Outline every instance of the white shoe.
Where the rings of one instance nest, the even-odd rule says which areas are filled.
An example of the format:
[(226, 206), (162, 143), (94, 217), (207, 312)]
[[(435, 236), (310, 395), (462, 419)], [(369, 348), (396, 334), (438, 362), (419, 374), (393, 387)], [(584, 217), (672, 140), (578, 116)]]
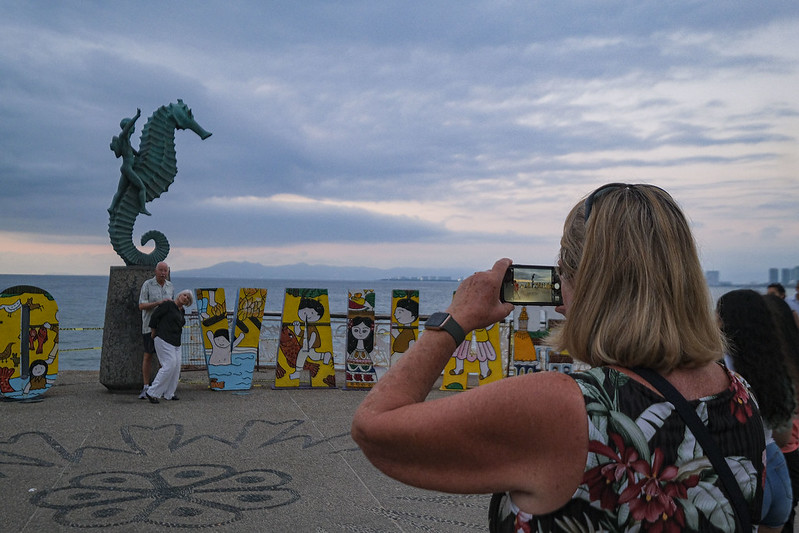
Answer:
[(144, 385), (143, 389), (138, 398), (141, 399), (146, 399), (147, 397), (147, 392), (149, 388), (149, 385)]

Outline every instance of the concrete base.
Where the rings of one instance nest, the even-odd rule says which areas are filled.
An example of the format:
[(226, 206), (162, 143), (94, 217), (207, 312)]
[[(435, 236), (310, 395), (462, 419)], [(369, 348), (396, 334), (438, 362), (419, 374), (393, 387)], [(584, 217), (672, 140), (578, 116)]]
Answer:
[[(103, 335), (99, 381), (110, 390), (141, 390), (143, 386), (142, 365), (143, 351), (141, 321), (141, 312), (138, 308), (138, 301), (142, 284), (148, 279), (154, 276), (154, 266), (112, 266), (110, 270)], [(151, 382), (160, 367), (156, 357), (153, 357)]]

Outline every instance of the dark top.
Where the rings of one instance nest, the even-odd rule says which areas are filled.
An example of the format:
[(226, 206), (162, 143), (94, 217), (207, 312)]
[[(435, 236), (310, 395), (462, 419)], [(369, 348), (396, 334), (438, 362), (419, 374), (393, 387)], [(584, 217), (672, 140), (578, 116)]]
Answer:
[(166, 301), (158, 306), (154, 311), (149, 323), (149, 327), (156, 329), (156, 336), (161, 338), (166, 342), (174, 346), (180, 346), (182, 330), (185, 323), (184, 312), (172, 301)]
[[(625, 531), (631, 529), (666, 531), (732, 531), (736, 528), (734, 512), (709, 461), (680, 416), (664, 398), (622, 373), (605, 366), (573, 374), (584, 395), (588, 415), (589, 446), (583, 481), (570, 501), (560, 509), (546, 515), (532, 516), (517, 509), (506, 493), (493, 509), (497, 531)], [(715, 395), (689, 402), (714, 437), (741, 487), (755, 523), (761, 514), (764, 437), (758, 409), (746, 383), (739, 375), (731, 373), (731, 387)]]

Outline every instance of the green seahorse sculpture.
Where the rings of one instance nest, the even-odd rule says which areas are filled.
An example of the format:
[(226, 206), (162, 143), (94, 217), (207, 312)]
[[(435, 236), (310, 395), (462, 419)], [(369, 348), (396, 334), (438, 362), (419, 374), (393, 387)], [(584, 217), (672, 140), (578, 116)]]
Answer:
[(121, 132), (112, 139), (110, 147), (118, 159), (122, 157), (121, 173), (118, 189), (108, 210), (110, 217), (108, 229), (113, 248), (127, 265), (138, 265), (153, 266), (165, 259), (170, 251), (169, 243), (164, 234), (156, 230), (150, 230), (140, 237), (142, 246), (152, 240), (155, 244), (155, 249), (147, 255), (134, 245), (133, 232), (135, 220), (139, 213), (150, 215), (144, 205), (167, 191), (177, 173), (174, 133), (176, 129), (188, 129), (195, 132), (203, 140), (212, 135), (195, 121), (191, 109), (179, 98), (177, 102), (156, 109), (143, 128), (138, 152), (133, 148), (130, 141), (136, 120), (142, 115), (139, 109), (133, 118), (123, 118), (120, 124)]

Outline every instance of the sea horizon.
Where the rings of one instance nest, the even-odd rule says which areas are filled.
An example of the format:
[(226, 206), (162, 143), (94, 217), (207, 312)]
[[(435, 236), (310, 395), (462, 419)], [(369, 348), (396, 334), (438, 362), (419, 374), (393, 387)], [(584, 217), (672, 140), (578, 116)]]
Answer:
[[(50, 292), (58, 306), (58, 319), (61, 332), (59, 360), (59, 370), (99, 370), (108, 288), (109, 275), (0, 274), (0, 290), (18, 285), (31, 285)], [(331, 314), (346, 314), (348, 291), (371, 289), (375, 291), (376, 299), (375, 311), (377, 315), (390, 315), (391, 290), (415, 289), (420, 291), (420, 316), (424, 317), (447, 307), (460, 281), (453, 280), (380, 279), (368, 280), (350, 280), (200, 277), (184, 276), (175, 271), (170, 277), (176, 293), (184, 289), (223, 288), (228, 296), (227, 305), (229, 311), (233, 310), (238, 289), (244, 287), (267, 288), (266, 313), (281, 313), (285, 290), (289, 288), (316, 288), (327, 289)], [(713, 303), (725, 292), (740, 288), (750, 288), (765, 293), (766, 282), (761, 285), (749, 284), (727, 284), (709, 287)], [(551, 307), (528, 306), (529, 316), (538, 316), (543, 309), (548, 318), (563, 318)], [(334, 336), (341, 336), (343, 332), (334, 332)], [(196, 311), (193, 305), (190, 312)]]

